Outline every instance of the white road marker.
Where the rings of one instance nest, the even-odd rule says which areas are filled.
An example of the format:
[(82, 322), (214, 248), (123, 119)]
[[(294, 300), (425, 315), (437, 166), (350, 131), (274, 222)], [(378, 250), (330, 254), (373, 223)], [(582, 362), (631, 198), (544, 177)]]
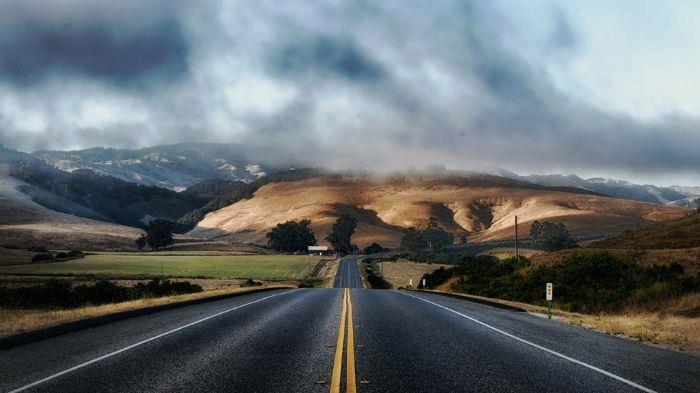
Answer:
[(584, 362), (580, 361), (526, 340), (511, 334), (466, 315), (439, 304), (420, 297), (408, 294), (403, 292), (398, 292), (404, 295), (423, 301), (463, 317), (494, 331), (526, 344), (544, 351), (569, 361), (580, 365), (600, 373), (643, 391), (650, 393), (658, 393), (653, 390), (614, 374)]
[(240, 305), (223, 311), (198, 320), (152, 337), (107, 354), (88, 361), (70, 368), (41, 379), (34, 382), (11, 391), (9, 393), (21, 392), (56, 378), (111, 357), (150, 342), (179, 331), (208, 320), (264, 300), (292, 292), (293, 292), (299, 289), (294, 289), (292, 290), (264, 297), (251, 302)]

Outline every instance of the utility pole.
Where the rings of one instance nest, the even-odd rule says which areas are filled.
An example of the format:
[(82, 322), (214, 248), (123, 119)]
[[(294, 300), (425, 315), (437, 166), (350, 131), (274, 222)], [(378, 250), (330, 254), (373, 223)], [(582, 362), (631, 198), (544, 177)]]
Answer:
[(519, 263), (519, 259), (518, 238), (518, 218), (516, 214), (515, 219), (515, 246), (516, 262)]

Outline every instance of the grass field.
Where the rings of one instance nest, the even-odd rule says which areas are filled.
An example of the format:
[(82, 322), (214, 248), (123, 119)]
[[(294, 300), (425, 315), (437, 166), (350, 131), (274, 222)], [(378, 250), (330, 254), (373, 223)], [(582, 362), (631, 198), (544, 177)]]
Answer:
[[(0, 267), (0, 274), (51, 275), (94, 275), (112, 277), (147, 276), (161, 276), (161, 265), (163, 275), (177, 277), (237, 278), (269, 279), (302, 278), (308, 274), (308, 256), (304, 255), (218, 255), (214, 253), (206, 255), (190, 252), (168, 252), (163, 254), (157, 253), (104, 253), (88, 254), (85, 258), (63, 262)], [(311, 256), (312, 269), (320, 258)]]

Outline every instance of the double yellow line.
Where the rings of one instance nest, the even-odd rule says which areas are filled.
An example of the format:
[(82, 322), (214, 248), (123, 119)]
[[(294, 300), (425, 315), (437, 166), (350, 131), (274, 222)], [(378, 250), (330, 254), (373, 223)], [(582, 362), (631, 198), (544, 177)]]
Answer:
[(342, 370), (343, 347), (347, 321), (346, 378), (346, 393), (356, 393), (356, 382), (354, 346), (354, 328), (352, 316), (352, 309), (351, 294), (349, 288), (344, 288), (342, 311), (340, 322), (339, 332), (337, 340), (330, 389), (330, 393), (340, 393)]

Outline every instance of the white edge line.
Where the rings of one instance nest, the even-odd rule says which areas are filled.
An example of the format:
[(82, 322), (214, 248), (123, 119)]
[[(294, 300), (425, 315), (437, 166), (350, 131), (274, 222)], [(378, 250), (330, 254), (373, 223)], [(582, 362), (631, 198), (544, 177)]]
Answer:
[(643, 391), (650, 393), (656, 393), (658, 392), (599, 368), (579, 360), (572, 358), (560, 353), (531, 342), (511, 334), (466, 315), (439, 304), (420, 297), (402, 292), (398, 292), (404, 295), (415, 298), (451, 312), (504, 335), (511, 338), (554, 355), (569, 361), (580, 365), (600, 373)]
[(222, 315), (249, 305), (277, 296), (296, 291), (297, 289), (275, 294), (258, 299), (223, 311), (198, 320), (179, 327), (165, 332), (104, 355), (75, 366), (43, 378), (34, 382), (11, 391), (9, 393), (21, 392), (56, 378), (111, 357), (142, 345), (187, 328), (205, 321)]

